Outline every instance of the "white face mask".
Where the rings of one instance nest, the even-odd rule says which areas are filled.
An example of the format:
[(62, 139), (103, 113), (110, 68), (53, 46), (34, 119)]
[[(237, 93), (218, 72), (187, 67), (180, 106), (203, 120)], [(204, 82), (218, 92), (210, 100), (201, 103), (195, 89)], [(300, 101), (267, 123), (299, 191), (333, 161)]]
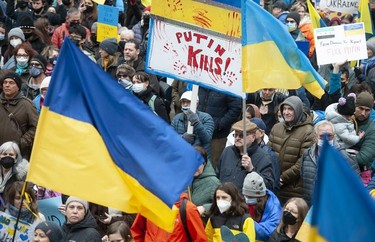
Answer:
[(223, 213), (227, 211), (231, 206), (231, 201), (221, 200), (217, 200), (217, 205), (219, 209), (220, 213)]
[(246, 203), (249, 205), (253, 205), (257, 204), (257, 199), (255, 198), (246, 198)]
[(182, 107), (181, 109), (183, 113), (187, 114), (190, 112), (188, 112), (190, 109), (190, 107)]
[(133, 84), (132, 82), (125, 78), (120, 78), (119, 80), (118, 78), (118, 83), (120, 84), (127, 89), (131, 88)]
[(29, 57), (17, 57), (16, 60), (18, 64), (22, 66), (26, 65), (29, 60)]
[(286, 24), (289, 32), (291, 32), (297, 29), (297, 27), (296, 23), (288, 23)]
[(144, 89), (145, 91), (144, 84), (142, 83), (135, 83), (134, 85), (133, 83), (132, 89), (134, 93), (139, 93), (143, 91)]
[(11, 41), (10, 39), (10, 44), (15, 48), (22, 43), (22, 40), (20, 39), (12, 39)]
[[(322, 147), (324, 142), (324, 140), (320, 139), (318, 139), (317, 145), (320, 147)], [(333, 140), (330, 140), (328, 141), (331, 146), (333, 146)]]

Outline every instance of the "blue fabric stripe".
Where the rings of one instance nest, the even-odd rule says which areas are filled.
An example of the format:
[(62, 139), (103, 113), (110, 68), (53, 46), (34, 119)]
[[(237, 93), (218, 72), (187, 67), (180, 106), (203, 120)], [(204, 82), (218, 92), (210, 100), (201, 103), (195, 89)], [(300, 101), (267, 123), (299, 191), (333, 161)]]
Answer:
[(157, 196), (168, 205), (172, 206), (174, 202), (178, 200), (180, 195), (192, 181), (193, 175), (202, 160), (199, 154), (185, 141), (164, 121), (153, 113), (148, 106), (144, 105), (139, 99), (123, 88), (113, 79), (79, 50), (70, 40), (66, 38), (58, 58), (44, 105), (49, 107), (52, 111), (71, 118), (92, 124), (102, 137), (111, 156), (118, 167), (136, 179), (147, 189)]

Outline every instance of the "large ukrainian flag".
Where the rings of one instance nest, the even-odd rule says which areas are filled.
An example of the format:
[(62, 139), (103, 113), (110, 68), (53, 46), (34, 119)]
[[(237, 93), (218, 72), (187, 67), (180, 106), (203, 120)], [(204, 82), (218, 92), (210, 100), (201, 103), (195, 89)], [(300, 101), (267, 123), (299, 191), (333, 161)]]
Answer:
[(369, 7), (369, 0), (360, 0), (358, 11), (359, 17), (358, 22), (363, 22), (365, 26), (365, 32), (371, 35), (373, 34), (373, 25)]
[(297, 89), (303, 85), (310, 93), (319, 98), (323, 95), (325, 84), (323, 79), (314, 69), (307, 58), (298, 48), (295, 42), (284, 25), (252, 0), (242, 0), (242, 53), (243, 91), (249, 93), (264, 88)]
[(57, 191), (82, 198), (92, 202), (131, 213), (140, 213), (162, 228), (172, 231), (177, 211), (170, 209), (191, 182), (195, 171), (202, 162), (200, 155), (165, 122), (154, 114), (149, 108), (121, 86), (79, 50), (69, 39), (65, 39), (62, 47), (38, 124), (27, 180)]
[(309, 234), (309, 240), (298, 237), (301, 241), (327, 241), (331, 242), (356, 241), (375, 241), (375, 235), (374, 231), (375, 225), (375, 202), (367, 192), (358, 176), (356, 176), (349, 164), (335, 148), (331, 146), (325, 141), (318, 163), (317, 181), (314, 190), (313, 207), (311, 221), (311, 230)]

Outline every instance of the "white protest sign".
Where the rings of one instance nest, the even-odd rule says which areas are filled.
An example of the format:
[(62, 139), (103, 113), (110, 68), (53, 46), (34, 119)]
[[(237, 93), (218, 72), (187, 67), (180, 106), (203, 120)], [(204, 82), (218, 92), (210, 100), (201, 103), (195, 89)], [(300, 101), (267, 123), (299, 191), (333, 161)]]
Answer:
[[(15, 225), (16, 223), (16, 218), (10, 215), (3, 212), (0, 212), (0, 241), (3, 242), (11, 242), (13, 237)], [(34, 235), (34, 228), (31, 228), (29, 224), (19, 221), (18, 223), (16, 235), (15, 240), (17, 242), (32, 241), (32, 239)]]
[(147, 65), (146, 67), (148, 71), (153, 73), (184, 81), (191, 81), (200, 85), (220, 90), (241, 97), (242, 93), (241, 62), (241, 44), (240, 40), (220, 37), (197, 30), (165, 22), (161, 20), (156, 20), (152, 19), (150, 25), (150, 37), (148, 46)]
[(315, 42), (317, 58), (318, 65), (330, 64), (338, 62), (365, 59), (367, 59), (367, 50), (365, 34), (364, 25), (363, 23), (357, 23), (353, 24), (343, 25), (316, 29), (314, 30), (315, 38)]
[(320, 0), (319, 5), (318, 5), (321, 10), (329, 9), (330, 11), (344, 13), (349, 13), (354, 14), (352, 13), (357, 13), (359, 5), (359, 0)]

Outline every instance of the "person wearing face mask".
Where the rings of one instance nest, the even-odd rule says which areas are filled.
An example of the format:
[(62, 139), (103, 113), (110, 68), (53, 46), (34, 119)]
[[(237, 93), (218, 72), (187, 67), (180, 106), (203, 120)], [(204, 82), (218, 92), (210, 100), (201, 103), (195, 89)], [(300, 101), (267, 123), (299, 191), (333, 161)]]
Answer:
[(343, 156), (348, 162), (351, 166), (355, 173), (360, 177), (360, 172), (359, 167), (356, 161), (342, 148), (336, 143), (334, 139), (335, 135), (335, 128), (333, 124), (326, 120), (324, 120), (317, 123), (314, 127), (314, 142), (311, 147), (306, 149), (303, 154), (300, 160), (301, 162), (301, 172), (303, 192), (303, 197), (309, 206), (312, 204), (312, 200), (317, 171), (318, 167), (318, 161), (321, 149), (325, 138), (327, 138), (330, 144), (337, 148)]
[(16, 66), (11, 69), (13, 71), (21, 77), (23, 83), (26, 83), (29, 79), (30, 78), (29, 71), (29, 64), (32, 57), (32, 56), (36, 55), (36, 52), (28, 42), (25, 42), (15, 48), (14, 52), (15, 56)]
[(42, 82), (45, 78), (46, 77), (45, 73), (47, 61), (42, 55), (37, 55), (32, 58), (31, 59), (29, 65), (29, 73), (30, 77), (27, 83), (23, 83), (21, 90), (23, 92), (24, 96), (30, 99), (30, 100), (34, 100), (40, 93), (40, 86)]
[(95, 58), (97, 61), (100, 57), (99, 48), (99, 44), (100, 44), (97, 40), (97, 36), (98, 22), (94, 22), (91, 26), (91, 32), (90, 39), (85, 43), (85, 47), (91, 52), (94, 53)]
[[(10, 186), (10, 185), (16, 181), (24, 181), (26, 178), (28, 167), (28, 161), (22, 158), (19, 147), (15, 142), (10, 141), (3, 143), (0, 147), (0, 196), (5, 199), (4, 193)], [(0, 205), (1, 211), (4, 211), (6, 205), (1, 203)]]
[(256, 241), (268, 241), (271, 234), (277, 227), (280, 221), (282, 208), (280, 203), (278, 199), (274, 193), (268, 189), (266, 189), (263, 178), (259, 174), (255, 172), (250, 172), (246, 177), (244, 181), (242, 192), (244, 196), (246, 202), (249, 208), (249, 212), (254, 221), (256, 236)]
[(282, 219), (276, 230), (272, 233), (268, 242), (300, 242), (299, 240), (295, 239), (295, 237), (303, 222), (308, 212), (309, 208), (305, 201), (301, 198), (290, 198), (285, 204), (283, 208)]
[(306, 41), (306, 39), (305, 37), (298, 27), (300, 22), (300, 16), (298, 12), (289, 12), (286, 19), (286, 25), (287, 29), (295, 41)]
[[(172, 120), (171, 125), (176, 131), (179, 134), (189, 143), (194, 146), (203, 146), (207, 153), (208, 159), (211, 160), (210, 150), (210, 146), (214, 129), (214, 122), (212, 117), (207, 113), (196, 110), (195, 112), (191, 111), (190, 108), (192, 97), (192, 91), (187, 91), (182, 94), (180, 100), (182, 113), (177, 114)], [(193, 134), (188, 134), (187, 131), (188, 125), (188, 121), (194, 127)], [(197, 106), (199, 99), (197, 96)]]
[(158, 96), (157, 96), (153, 90), (150, 85), (150, 81), (149, 76), (147, 73), (143, 72), (136, 72), (132, 80), (133, 83), (132, 90), (135, 96), (136, 96), (152, 109), (152, 111), (168, 123), (170, 122), (169, 116), (164, 101)]
[(123, 86), (123, 87), (131, 92), (133, 92), (132, 91), (131, 87), (133, 86), (132, 79), (135, 73), (135, 69), (130, 66), (126, 64), (122, 64), (118, 66), (116, 70), (116, 78), (119, 84)]
[(69, 38), (82, 52), (94, 62), (96, 62), (94, 55), (90, 52), (85, 49), (84, 50), (84, 45), (86, 36), (86, 32), (84, 27), (82, 25), (78, 24), (77, 25), (71, 26), (69, 29)]
[[(81, 13), (77, 8), (73, 7), (71, 7), (68, 11), (67, 13), (66, 22), (57, 28), (55, 30), (52, 36), (51, 40), (52, 44), (59, 48), (60, 49), (64, 40), (64, 38), (69, 36), (70, 34), (70, 27), (71, 27), (75, 25), (79, 25), (81, 22)], [(85, 29), (86, 33), (84, 40), (86, 40), (84, 42), (90, 38), (90, 30), (85, 27), (82, 27)]]
[(232, 231), (236, 234), (242, 232), (247, 235), (250, 241), (255, 241), (255, 235), (254, 220), (249, 216), (248, 207), (236, 186), (231, 182), (226, 182), (218, 186), (213, 197), (213, 202), (209, 212), (210, 216), (205, 229), (206, 234), (209, 241), (218, 242), (223, 241), (221, 237), (220, 229), (222, 226), (226, 226)]
[(41, 54), (47, 61), (46, 70), (45, 72), (46, 76), (51, 76), (53, 72), (55, 65), (56, 65), (59, 52), (59, 49), (53, 45), (49, 45), (45, 47), (41, 53)]
[(18, 45), (22, 44), (25, 40), (25, 36), (21, 29), (17, 27), (12, 29), (11, 29), (8, 34), (8, 39), (9, 45), (5, 53), (4, 54), (4, 64), (2, 68), (3, 70), (6, 69), (10, 69), (14, 67), (15, 65), (15, 58), (13, 54), (14, 50)]

